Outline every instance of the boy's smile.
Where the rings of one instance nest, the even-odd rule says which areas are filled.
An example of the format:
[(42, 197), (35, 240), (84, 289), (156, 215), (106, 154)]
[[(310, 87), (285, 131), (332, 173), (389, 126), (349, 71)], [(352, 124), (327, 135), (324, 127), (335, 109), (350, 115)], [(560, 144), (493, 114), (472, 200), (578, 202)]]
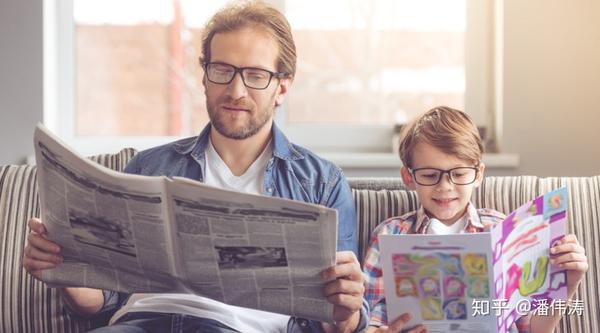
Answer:
[[(479, 186), (483, 177), (484, 165), (480, 164), (476, 179), (473, 183), (466, 185), (457, 185), (452, 183), (447, 173), (442, 174), (440, 181), (436, 185), (427, 186), (417, 184), (409, 171), (406, 167), (402, 167), (401, 174), (404, 182), (410, 190), (415, 190), (422, 205), (430, 218), (436, 218), (448, 226), (459, 220), (464, 214), (469, 203), (473, 189)], [(414, 146), (411, 169), (428, 168), (434, 168), (446, 170), (458, 167), (474, 167), (471, 163), (464, 161), (453, 155), (447, 154), (440, 149), (426, 142), (420, 142)]]
[(441, 207), (450, 207), (454, 201), (458, 200), (458, 198), (434, 198), (436, 197), (432, 198), (432, 199), (435, 203)]

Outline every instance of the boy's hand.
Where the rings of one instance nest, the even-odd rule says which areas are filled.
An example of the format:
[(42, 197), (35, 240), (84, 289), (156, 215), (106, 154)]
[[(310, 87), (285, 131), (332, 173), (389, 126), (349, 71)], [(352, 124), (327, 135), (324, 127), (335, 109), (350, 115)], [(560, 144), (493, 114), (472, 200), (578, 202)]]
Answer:
[(367, 333), (397, 333), (401, 332), (406, 333), (426, 333), (427, 331), (424, 325), (418, 325), (409, 329), (404, 329), (404, 327), (410, 320), (412, 316), (408, 313), (404, 313), (397, 318), (387, 326), (381, 326), (377, 328), (372, 326), (367, 329)]
[(50, 241), (45, 238), (46, 230), (44, 226), (39, 219), (33, 218), (28, 221), (28, 225), (31, 231), (27, 238), (28, 242), (24, 249), (23, 266), (25, 270), (37, 279), (41, 279), (42, 273), (43, 270), (53, 268), (63, 262), (63, 258), (59, 255), (60, 247), (55, 243)]
[(589, 267), (587, 258), (585, 254), (585, 250), (579, 243), (575, 235), (573, 234), (569, 234), (555, 244), (550, 250), (552, 256), (550, 263), (559, 267), (567, 270), (568, 299), (571, 299), (578, 287)]

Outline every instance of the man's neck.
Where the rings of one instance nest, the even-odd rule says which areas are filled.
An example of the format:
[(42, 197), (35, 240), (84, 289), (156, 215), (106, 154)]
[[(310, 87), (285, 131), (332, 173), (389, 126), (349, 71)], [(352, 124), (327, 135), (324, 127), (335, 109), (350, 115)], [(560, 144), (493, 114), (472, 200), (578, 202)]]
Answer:
[(270, 141), (271, 137), (272, 122), (268, 123), (254, 135), (248, 138), (241, 140), (230, 139), (222, 135), (213, 127), (211, 128), (210, 137), (213, 147), (230, 170), (235, 176), (239, 176), (245, 173), (245, 172), (260, 155), (264, 150), (266, 146)]

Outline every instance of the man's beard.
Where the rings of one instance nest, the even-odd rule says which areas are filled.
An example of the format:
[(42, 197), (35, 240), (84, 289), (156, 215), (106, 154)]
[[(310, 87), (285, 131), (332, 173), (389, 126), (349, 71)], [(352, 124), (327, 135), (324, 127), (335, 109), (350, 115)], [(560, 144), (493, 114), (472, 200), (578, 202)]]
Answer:
[[(269, 112), (269, 107), (273, 105), (272, 100), (263, 109), (258, 111), (254, 116), (249, 118), (246, 125), (238, 129), (228, 127), (226, 118), (230, 116), (224, 112), (217, 112), (217, 105), (213, 108), (207, 99), (206, 105), (211, 124), (217, 131), (219, 133), (225, 137), (236, 140), (243, 140), (257, 134), (267, 123), (271, 118), (273, 111)], [(239, 106), (245, 108), (249, 108), (247, 104), (238, 103)], [(229, 105), (236, 105), (236, 103), (227, 101)]]

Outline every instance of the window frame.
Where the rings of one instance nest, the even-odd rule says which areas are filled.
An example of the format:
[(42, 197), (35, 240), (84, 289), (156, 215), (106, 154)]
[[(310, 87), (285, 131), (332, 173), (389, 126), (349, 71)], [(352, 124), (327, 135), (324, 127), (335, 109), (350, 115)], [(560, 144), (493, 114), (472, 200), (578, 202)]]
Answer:
[[(83, 155), (114, 152), (126, 147), (132, 147), (140, 150), (167, 143), (182, 138), (173, 136), (89, 136), (79, 137), (75, 135), (75, 55), (73, 7), (73, 0), (45, 0), (43, 4), (44, 16), (44, 113), (44, 122), (46, 126)], [(496, 0), (466, 0), (467, 10), (466, 16), (467, 20), (465, 42), (465, 109), (473, 118), (478, 125), (486, 127), (488, 139), (496, 141), (501, 135), (501, 104), (497, 102), (495, 96), (500, 92), (495, 81), (495, 73), (501, 70), (497, 65), (497, 46), (494, 41), (499, 37), (495, 27), (495, 13), (500, 11)], [(328, 152), (358, 154), (392, 152), (393, 124), (388, 126), (368, 125), (286, 124), (287, 105), (285, 103), (276, 111), (275, 120), (278, 125), (292, 141), (317, 152)], [(284, 8), (284, 0), (271, 0), (277, 8)]]

